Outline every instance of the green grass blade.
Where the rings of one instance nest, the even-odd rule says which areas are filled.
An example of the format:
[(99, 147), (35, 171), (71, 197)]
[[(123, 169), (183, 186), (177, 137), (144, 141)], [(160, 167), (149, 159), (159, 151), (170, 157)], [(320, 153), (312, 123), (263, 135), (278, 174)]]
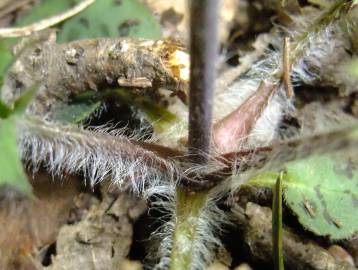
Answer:
[(284, 270), (283, 250), (282, 243), (282, 183), (283, 173), (282, 171), (276, 181), (276, 183), (273, 194), (273, 199), (272, 230), (273, 252), (274, 266), (274, 270)]

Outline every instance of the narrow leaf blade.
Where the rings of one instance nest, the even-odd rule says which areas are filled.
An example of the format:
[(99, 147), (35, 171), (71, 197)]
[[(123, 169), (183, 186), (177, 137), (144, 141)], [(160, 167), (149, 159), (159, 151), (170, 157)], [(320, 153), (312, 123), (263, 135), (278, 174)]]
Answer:
[(277, 270), (284, 270), (283, 250), (282, 241), (282, 184), (283, 172), (281, 172), (276, 181), (273, 194), (273, 204), (272, 208), (273, 212), (272, 219), (272, 233), (273, 247), (274, 269)]

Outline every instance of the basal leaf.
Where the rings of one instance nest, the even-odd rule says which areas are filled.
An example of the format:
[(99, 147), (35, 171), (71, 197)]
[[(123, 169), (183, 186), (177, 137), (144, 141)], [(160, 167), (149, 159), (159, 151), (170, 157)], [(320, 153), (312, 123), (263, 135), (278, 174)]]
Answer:
[(287, 165), (287, 173), (285, 177), (285, 186), (284, 197), (287, 204), (298, 217), (301, 224), (318, 235), (328, 236), (332, 239), (341, 239), (348, 238), (358, 231), (358, 162), (357, 158), (354, 154), (342, 153), (335, 153), (335, 154), (316, 156), (304, 160), (293, 162)]
[[(327, 236), (335, 240), (348, 238), (358, 231), (358, 157), (353, 150), (331, 154), (326, 154), (288, 163), (286, 166), (286, 173), (283, 179), (284, 197), (285, 202), (288, 206), (298, 218), (299, 222), (307, 229), (321, 236)], [(271, 172), (256, 175), (251, 179), (248, 184), (264, 187), (273, 187), (278, 174)]]
[(0, 119), (0, 186), (4, 186), (4, 185), (13, 187), (18, 190), (25, 193), (29, 193), (31, 190), (27, 177), (24, 172), (19, 153), (16, 140), (15, 118), (11, 117), (7, 119)]
[[(248, 184), (251, 185), (263, 187), (272, 188), (275, 186), (277, 178), (278, 178), (278, 173), (274, 172), (265, 172), (254, 176), (249, 180)], [(285, 184), (284, 182), (283, 184)]]

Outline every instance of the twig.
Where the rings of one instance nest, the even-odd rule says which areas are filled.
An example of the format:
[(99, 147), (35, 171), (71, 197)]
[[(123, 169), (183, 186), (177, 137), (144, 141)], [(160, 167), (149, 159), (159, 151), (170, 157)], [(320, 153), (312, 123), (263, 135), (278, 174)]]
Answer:
[(0, 37), (16, 37), (27, 36), (35, 32), (43, 30), (59, 23), (77, 14), (95, 2), (95, 0), (84, 0), (84, 1), (63, 13), (47, 18), (26, 26), (22, 27), (0, 28)]
[[(187, 82), (181, 76), (183, 71), (189, 69), (188, 64), (176, 58), (177, 54), (186, 55), (186, 51), (178, 43), (167, 40), (148, 40), (124, 38), (83, 40), (59, 45), (52, 41), (46, 41), (41, 44), (26, 46), (18, 56), (14, 65), (9, 72), (3, 83), (8, 87), (2, 93), (3, 99), (10, 104), (26, 89), (35, 82), (41, 81), (43, 87), (36, 98), (33, 105), (29, 110), (33, 113), (39, 115), (51, 114), (56, 108), (65, 102), (70, 94), (77, 94), (89, 90), (100, 91), (110, 87), (126, 86), (136, 90), (140, 85), (144, 90), (151, 86), (155, 89), (163, 87), (169, 90), (180, 91)], [(33, 39), (37, 35), (42, 35), (42, 31), (27, 39)], [(18, 64), (25, 68), (21, 70), (15, 69)], [(28, 57), (35, 52), (36, 57)], [(16, 94), (13, 90), (16, 84), (17, 89)]]
[(290, 49), (290, 39), (287, 37), (284, 38), (283, 53), (283, 82), (285, 86), (287, 92), (287, 96), (288, 98), (292, 98), (294, 94), (292, 85), (291, 76), (291, 72), (292, 66), (291, 68)]
[(190, 70), (190, 92), (189, 115), (189, 152), (192, 156), (195, 163), (205, 163), (207, 158), (205, 154), (209, 153), (211, 138), (212, 112), (213, 97), (215, 74), (215, 62), (218, 51), (217, 26), (218, 16), (217, 12), (218, 8), (218, 0), (197, 0), (191, 2), (191, 19), (190, 26), (191, 31), (190, 38), (191, 65)]
[[(13, 12), (22, 8), (31, 2), (31, 0), (19, 0), (15, 2), (10, 0), (8, 2), (6, 1), (2, 1), (0, 4), (0, 17), (1, 19), (5, 16)], [(10, 5), (8, 4), (11, 2), (12, 2)]]

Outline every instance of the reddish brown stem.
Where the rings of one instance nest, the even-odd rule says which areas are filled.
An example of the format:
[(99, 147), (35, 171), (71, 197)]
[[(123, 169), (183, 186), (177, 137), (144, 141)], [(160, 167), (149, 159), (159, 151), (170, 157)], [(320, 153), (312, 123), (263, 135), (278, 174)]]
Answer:
[(214, 83), (215, 77), (215, 64), (218, 52), (217, 24), (218, 18), (218, 0), (192, 0), (191, 3), (191, 22), (190, 26), (191, 32), (190, 36), (191, 40), (190, 45), (191, 58), (190, 77), (189, 128), (189, 153), (192, 157), (192, 161), (196, 163), (205, 163), (210, 149), (211, 141), (212, 111)]

